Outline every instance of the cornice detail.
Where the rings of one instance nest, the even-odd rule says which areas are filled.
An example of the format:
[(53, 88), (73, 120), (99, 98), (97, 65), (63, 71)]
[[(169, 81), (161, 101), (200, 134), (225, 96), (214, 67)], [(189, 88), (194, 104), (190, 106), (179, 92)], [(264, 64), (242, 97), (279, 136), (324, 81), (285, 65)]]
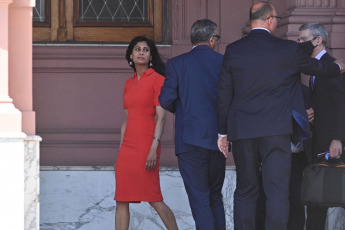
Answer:
[(309, 7), (324, 8), (337, 8), (338, 6), (338, 0), (297, 0), (296, 3), (297, 7), (304, 7), (311, 8)]

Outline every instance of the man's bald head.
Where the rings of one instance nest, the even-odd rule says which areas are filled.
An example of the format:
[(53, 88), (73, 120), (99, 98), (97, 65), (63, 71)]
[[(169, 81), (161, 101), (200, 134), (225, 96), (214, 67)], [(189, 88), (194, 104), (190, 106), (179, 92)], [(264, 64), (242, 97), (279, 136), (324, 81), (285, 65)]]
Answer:
[(264, 28), (268, 30), (273, 34), (275, 31), (278, 23), (280, 19), (277, 15), (275, 8), (269, 3), (264, 1), (260, 1), (258, 2), (253, 4), (251, 8), (250, 9), (250, 19), (251, 27), (254, 28)]
[(250, 9), (250, 22), (252, 22), (256, 20), (266, 20), (266, 18), (273, 14), (274, 9), (270, 3), (263, 1), (259, 1), (261, 2), (254, 3)]

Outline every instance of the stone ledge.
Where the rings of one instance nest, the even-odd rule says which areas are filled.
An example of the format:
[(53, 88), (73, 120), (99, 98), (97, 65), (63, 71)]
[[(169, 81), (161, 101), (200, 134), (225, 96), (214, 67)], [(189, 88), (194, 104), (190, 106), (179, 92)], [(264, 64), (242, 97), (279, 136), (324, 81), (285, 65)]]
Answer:
[[(40, 169), (40, 171), (114, 171), (114, 167), (112, 166), (41, 166)], [(162, 166), (161, 168), (160, 166), (160, 171), (179, 171), (178, 167), (166, 167)], [(226, 170), (229, 171), (235, 171), (235, 166), (226, 166)]]

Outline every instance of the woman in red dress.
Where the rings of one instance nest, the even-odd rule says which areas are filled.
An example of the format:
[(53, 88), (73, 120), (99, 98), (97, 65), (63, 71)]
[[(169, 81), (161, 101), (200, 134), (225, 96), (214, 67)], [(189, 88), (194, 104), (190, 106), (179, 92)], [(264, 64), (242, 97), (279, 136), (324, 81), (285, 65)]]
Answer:
[(129, 227), (129, 203), (140, 203), (142, 200), (148, 202), (157, 212), (161, 218), (167, 229), (172, 230), (178, 229), (174, 215), (168, 206), (164, 203), (160, 188), (159, 174), (160, 140), (165, 122), (165, 111), (160, 105), (158, 101), (160, 90), (164, 82), (165, 66), (154, 43), (145, 37), (140, 36), (133, 39), (127, 48), (126, 59), (135, 72), (133, 77), (127, 80), (124, 90), (124, 99), (123, 103), (124, 111), (124, 119), (121, 128), (121, 139), (119, 152), (115, 167), (116, 183), (116, 191), (115, 195), (116, 205), (116, 230), (127, 230)]

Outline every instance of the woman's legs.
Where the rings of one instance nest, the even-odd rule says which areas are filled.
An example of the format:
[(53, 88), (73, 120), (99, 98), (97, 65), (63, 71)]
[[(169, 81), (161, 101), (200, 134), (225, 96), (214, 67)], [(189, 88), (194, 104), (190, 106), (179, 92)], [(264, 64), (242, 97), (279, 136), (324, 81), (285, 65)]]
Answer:
[(128, 230), (129, 228), (129, 221), (130, 217), (129, 208), (129, 203), (127, 202), (121, 202), (117, 201), (116, 203), (116, 207), (115, 224), (115, 229), (118, 230)]
[(162, 201), (158, 201), (160, 202), (149, 202), (149, 203), (156, 211), (159, 215), (165, 225), (168, 230), (178, 230), (178, 229), (175, 217), (173, 213), (169, 207)]

